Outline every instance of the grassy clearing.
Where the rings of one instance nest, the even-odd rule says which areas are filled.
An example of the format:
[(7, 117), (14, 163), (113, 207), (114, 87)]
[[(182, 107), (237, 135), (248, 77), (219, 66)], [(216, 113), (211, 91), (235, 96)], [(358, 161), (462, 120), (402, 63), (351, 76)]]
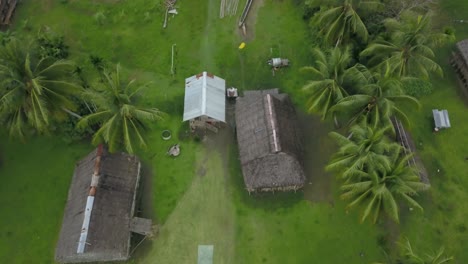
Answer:
[[(424, 215), (413, 215), (404, 220), (402, 227), (405, 233), (414, 242), (414, 246), (436, 250), (440, 245), (445, 245), (447, 251), (456, 256), (458, 263), (468, 262), (468, 253), (465, 246), (468, 241), (467, 225), (466, 220), (468, 216), (468, 194), (466, 190), (468, 186), (466, 175), (468, 164), (468, 151), (467, 147), (468, 143), (468, 125), (466, 121), (467, 113), (467, 107), (458, 91), (457, 83), (452, 69), (444, 61), (446, 77), (435, 81), (434, 86), (435, 90), (433, 94), (421, 99), (422, 109), (418, 112), (412, 113), (410, 117), (413, 124), (411, 130), (419, 151), (430, 177), (432, 188), (430, 194), (422, 205), (425, 209)], [(436, 134), (432, 132), (433, 126), (432, 109), (448, 109), (452, 127)]]
[[(145, 94), (145, 102), (169, 113), (165, 120), (156, 124), (148, 139), (149, 150), (138, 153), (144, 161), (148, 176), (143, 187), (148, 196), (145, 200), (149, 213), (161, 226), (161, 233), (152, 243), (145, 243), (130, 263), (193, 263), (196, 258), (196, 245), (204, 243), (215, 243), (215, 263), (367, 263), (382, 259), (382, 246), (388, 246), (384, 234), (390, 232), (382, 227), (358, 223), (359, 215), (354, 211), (347, 213), (338, 197), (335, 180), (323, 172), (331, 144), (324, 131), (330, 129), (315, 121), (310, 123), (308, 149), (316, 154), (310, 157), (313, 185), (307, 187), (304, 193), (250, 196), (243, 190), (243, 182), (232, 137), (215, 139), (215, 143), (202, 144), (186, 138), (187, 127), (182, 124), (184, 78), (206, 69), (226, 79), (228, 86), (235, 86), (242, 90), (278, 87), (291, 94), (295, 103), (302, 108), (306, 99), (298, 91), (306, 79), (298, 70), (309, 63), (311, 38), (296, 1), (264, 1), (256, 14), (255, 37), (249, 36), (246, 48), (240, 52), (237, 47), (244, 39), (238, 32), (235, 17), (218, 20), (219, 1), (180, 1), (177, 17), (170, 19), (167, 30), (162, 29), (163, 11), (159, 1), (142, 0), (122, 1), (94, 1), (70, 0), (66, 5), (58, 1), (23, 1), (16, 15), (15, 29), (31, 34), (37, 32), (39, 26), (45, 25), (64, 36), (71, 47), (71, 57), (91, 72), (88, 54), (99, 56), (111, 63), (120, 62), (129, 77), (155, 83)], [(65, 145), (52, 138), (37, 138), (25, 144), (3, 141), (1, 146), (3, 154), (0, 172), (3, 182), (0, 188), (0, 210), (4, 216), (0, 221), (0, 263), (51, 263), (74, 163), (93, 148), (86, 144)], [(423, 198), (424, 214), (405, 214), (400, 232), (411, 239), (416, 248), (435, 249), (443, 243), (460, 263), (468, 262), (468, 256), (463, 247), (466, 243), (467, 181), (463, 174), (466, 170), (467, 142), (466, 106), (458, 98), (453, 74), (443, 59), (447, 76), (437, 81), (434, 94), (422, 99), (423, 110), (411, 114), (415, 142), (421, 142), (420, 151), (431, 175), (433, 191)], [(435, 107), (449, 109), (453, 128), (433, 136), (429, 109)], [(272, 56), (288, 57), (293, 66), (273, 76), (265, 61)], [(443, 8), (455, 12), (444, 17), (463, 17), (468, 4), (461, 0), (443, 1)], [(165, 154), (169, 146), (181, 142), (182, 155), (174, 160)], [(170, 76), (171, 47), (175, 43), (177, 52), (175, 76)], [(168, 141), (161, 140), (161, 131), (169, 128), (174, 136)], [(458, 36), (468, 36), (466, 28), (456, 24)], [(205, 176), (199, 176), (201, 167), (206, 170)], [(442, 169), (438, 176), (433, 173), (438, 169)]]
[(158, 236), (153, 243), (151, 250), (141, 263), (152, 263), (156, 260), (160, 263), (193, 263), (197, 258), (197, 249), (199, 244), (214, 245), (214, 263), (238, 263), (234, 261), (235, 221), (235, 213), (232, 201), (232, 195), (227, 191), (228, 187), (226, 182), (227, 178), (223, 171), (221, 158), (219, 153), (209, 153), (200, 150), (197, 154), (197, 173), (190, 186), (180, 200), (162, 227)]
[[(430, 194), (424, 197), (422, 206), (426, 209), (423, 215), (408, 215), (402, 221), (402, 234), (408, 236), (415, 248), (428, 251), (437, 249), (441, 246), (445, 246), (447, 253), (455, 256), (455, 263), (468, 263), (468, 252), (465, 247), (468, 242), (468, 225), (466, 221), (468, 217), (468, 179), (466, 175), (468, 168), (468, 138), (467, 107), (468, 99), (462, 96), (453, 70), (448, 63), (449, 56), (455, 45), (439, 50), (437, 59), (444, 69), (445, 76), (441, 78), (434, 78), (434, 93), (421, 99), (422, 107), (420, 111), (409, 113), (412, 124), (411, 131), (420, 154), (429, 173), (432, 187)], [(468, 2), (460, 0), (452, 0), (448, 1), (441, 1), (441, 12), (439, 16), (440, 21), (456, 28), (457, 40), (468, 38), (468, 30), (465, 24), (454, 22), (453, 19), (466, 19), (468, 15)], [(436, 134), (432, 133), (433, 123), (431, 110), (436, 108), (441, 109), (448, 109), (452, 127)]]
[[(77, 144), (72, 147), (49, 138), (39, 138), (32, 140), (26, 144), (13, 143), (2, 140), (0, 144), (2, 151), (0, 173), (2, 181), (0, 185), (0, 210), (2, 214), (0, 221), (0, 263), (50, 263), (54, 250), (59, 231), (69, 186), (75, 162), (92, 149), (88, 144)], [(3, 140), (6, 135), (2, 135)]]

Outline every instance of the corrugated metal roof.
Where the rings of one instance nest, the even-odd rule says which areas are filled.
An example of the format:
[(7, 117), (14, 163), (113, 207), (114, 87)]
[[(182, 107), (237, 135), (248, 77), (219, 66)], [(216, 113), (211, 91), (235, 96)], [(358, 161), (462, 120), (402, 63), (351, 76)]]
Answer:
[(184, 108), (183, 121), (185, 121), (205, 115), (223, 122), (225, 122), (225, 80), (205, 72), (185, 79), (185, 91)]
[(435, 124), (436, 129), (437, 128), (447, 128), (451, 127), (449, 118), (447, 110), (442, 110), (434, 109), (432, 110)]

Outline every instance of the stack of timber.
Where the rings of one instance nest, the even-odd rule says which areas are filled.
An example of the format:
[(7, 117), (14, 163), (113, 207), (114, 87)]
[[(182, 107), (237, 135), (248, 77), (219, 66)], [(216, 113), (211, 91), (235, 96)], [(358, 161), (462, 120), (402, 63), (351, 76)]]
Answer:
[(420, 157), (416, 152), (416, 147), (412, 138), (408, 131), (404, 127), (400, 120), (396, 119), (397, 118), (392, 118), (392, 122), (395, 129), (396, 134), (396, 138), (402, 147), (405, 155), (412, 155), (412, 158), (408, 160), (408, 166), (414, 168), (417, 172), (419, 176), (421, 182), (431, 185), (430, 184), (428, 173)]

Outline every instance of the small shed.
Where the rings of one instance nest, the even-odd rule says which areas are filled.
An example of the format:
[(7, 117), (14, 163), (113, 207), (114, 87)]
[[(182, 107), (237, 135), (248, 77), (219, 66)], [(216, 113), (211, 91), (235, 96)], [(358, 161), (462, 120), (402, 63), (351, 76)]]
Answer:
[(237, 98), (235, 113), (237, 136), (240, 160), (246, 189), (250, 192), (261, 191), (282, 191), (297, 190), (303, 187), (305, 180), (302, 161), (303, 151), (300, 131), (295, 110), (287, 94), (279, 94), (278, 89), (259, 91), (246, 91), (243, 97)]
[(468, 39), (466, 39), (461, 41), (456, 44), (456, 49), (452, 54), (453, 56), (451, 60), (451, 64), (454, 68), (457, 74), (463, 93), (468, 97)]
[(190, 121), (190, 126), (193, 131), (198, 128), (209, 129), (217, 132), (217, 125), (221, 122), (225, 123), (226, 117), (226, 95), (225, 80), (218, 77), (205, 71), (199, 74), (186, 78), (185, 83), (185, 91), (184, 108), (183, 121)]
[(151, 220), (134, 217), (136, 196), (140, 177), (140, 162), (137, 157), (122, 153), (110, 154), (101, 146), (77, 163), (69, 190), (61, 229), (55, 253), (55, 261), (62, 263), (122, 261), (130, 258), (130, 244), (132, 232), (147, 235), (151, 233)]
[(450, 128), (450, 122), (447, 110), (444, 110), (432, 109), (435, 126), (435, 129), (436, 131), (443, 128)]

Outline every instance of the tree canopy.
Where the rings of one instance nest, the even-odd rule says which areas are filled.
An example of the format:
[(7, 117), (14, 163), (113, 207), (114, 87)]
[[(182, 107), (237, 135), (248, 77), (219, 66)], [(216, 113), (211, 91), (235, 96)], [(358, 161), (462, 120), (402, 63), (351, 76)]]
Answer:
[(93, 137), (93, 144), (103, 143), (107, 144), (111, 153), (123, 148), (127, 153), (134, 154), (136, 145), (142, 148), (147, 148), (143, 133), (149, 126), (149, 122), (153, 122), (161, 119), (163, 114), (162, 112), (155, 108), (149, 108), (142, 106), (138, 100), (138, 96), (142, 89), (146, 88), (148, 84), (135, 87), (135, 79), (125, 83), (121, 80), (120, 65), (117, 65), (115, 71), (111, 72), (105, 70), (103, 73), (103, 82), (99, 82), (91, 89), (85, 93), (85, 98), (87, 98), (97, 106), (97, 110), (81, 119), (77, 125), (80, 127), (95, 126), (99, 126)]
[(0, 118), (8, 129), (11, 136), (24, 139), (26, 135), (31, 128), (35, 131), (42, 133), (47, 132), (52, 119), (59, 119), (65, 115), (63, 111), (64, 108), (73, 108), (74, 104), (71, 98), (72, 95), (76, 95), (81, 92), (82, 88), (76, 84), (72, 78), (72, 73), (75, 67), (71, 61), (63, 60), (58, 60), (52, 57), (40, 57), (34, 44), (25, 45), (14, 39), (10, 41), (0, 48)]

